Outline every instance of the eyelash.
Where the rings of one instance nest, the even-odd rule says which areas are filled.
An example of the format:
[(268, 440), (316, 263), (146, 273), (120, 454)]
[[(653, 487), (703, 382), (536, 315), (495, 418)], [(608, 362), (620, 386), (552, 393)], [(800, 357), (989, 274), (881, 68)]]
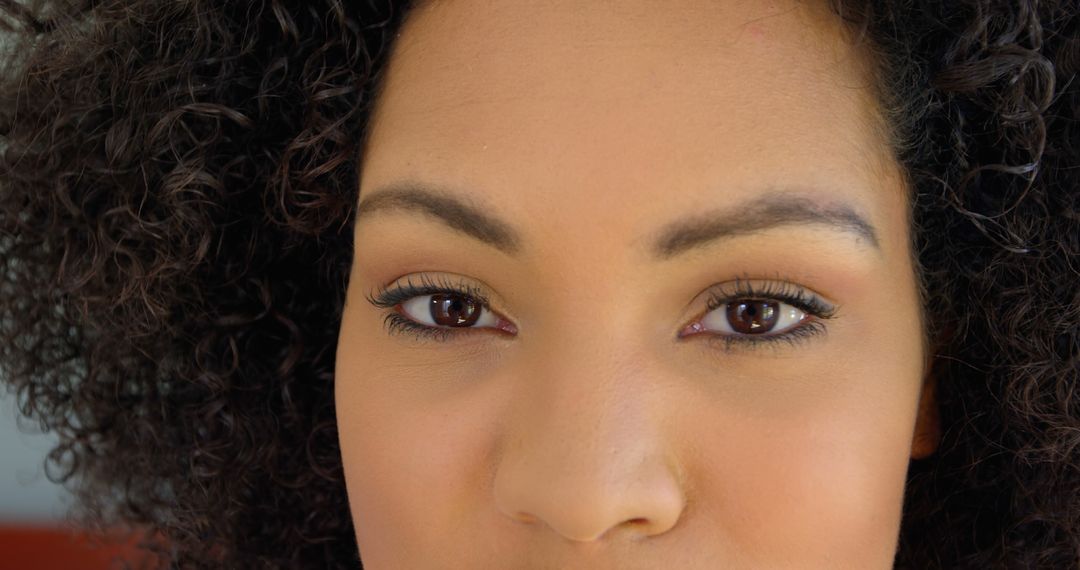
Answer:
[[(473, 298), (480, 302), (484, 309), (490, 310), (489, 300), (482, 292), (481, 288), (463, 281), (452, 282), (442, 276), (433, 278), (421, 273), (419, 285), (414, 284), (410, 276), (405, 284), (388, 288), (382, 287), (377, 294), (367, 294), (367, 300), (377, 308), (392, 309), (401, 303), (417, 296), (436, 294), (452, 294)], [(468, 328), (433, 327), (418, 323), (392, 310), (384, 317), (384, 325), (390, 334), (410, 333), (420, 340), (429, 339), (442, 342), (458, 334), (471, 334)]]
[(777, 274), (774, 281), (766, 281), (760, 288), (756, 288), (749, 282), (747, 277), (736, 277), (733, 291), (711, 291), (706, 305), (708, 313), (736, 300), (764, 300), (781, 301), (805, 312), (808, 316), (802, 323), (784, 333), (756, 335), (705, 334), (707, 342), (717, 344), (725, 351), (730, 351), (735, 346), (755, 348), (774, 346), (781, 342), (794, 346), (806, 341), (813, 337), (827, 332), (823, 320), (834, 318), (839, 307), (827, 303), (815, 295), (798, 286), (792, 284), (790, 279)]
[[(723, 351), (730, 351), (735, 347), (758, 348), (782, 342), (794, 346), (827, 331), (822, 319), (834, 318), (837, 308), (802, 288), (790, 283), (790, 279), (778, 275), (775, 281), (767, 281), (757, 289), (744, 277), (736, 277), (732, 291), (716, 290), (709, 292), (706, 314), (736, 300), (767, 300), (783, 302), (799, 309), (809, 315), (802, 323), (784, 333), (755, 335), (705, 334), (708, 342), (718, 343)], [(411, 334), (419, 340), (432, 340), (444, 342), (459, 334), (473, 334), (469, 328), (434, 327), (418, 323), (392, 309), (401, 303), (417, 296), (437, 294), (451, 294), (476, 299), (486, 310), (491, 310), (488, 298), (483, 293), (481, 288), (464, 281), (451, 281), (440, 276), (434, 278), (421, 274), (419, 278), (420, 284), (414, 284), (411, 277), (402, 285), (380, 288), (379, 292), (367, 294), (368, 301), (377, 308), (391, 309), (384, 318), (384, 326), (389, 334)]]

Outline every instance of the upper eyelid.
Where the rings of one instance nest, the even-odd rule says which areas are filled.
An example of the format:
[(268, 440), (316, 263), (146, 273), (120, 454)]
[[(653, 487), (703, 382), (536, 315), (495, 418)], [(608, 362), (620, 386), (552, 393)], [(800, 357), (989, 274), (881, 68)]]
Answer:
[(458, 283), (452, 282), (447, 278), (443, 280), (434, 280), (439, 278), (432, 278), (420, 273), (420, 284), (414, 284), (410, 275), (405, 284), (397, 283), (378, 287), (376, 291), (369, 292), (366, 297), (371, 304), (380, 308), (389, 308), (395, 305), (407, 296), (414, 296), (432, 294), (447, 291), (470, 296), (478, 300), (486, 308), (491, 309), (489, 298), (484, 292), (482, 287), (478, 285), (469, 285), (462, 281)]
[(820, 295), (806, 288), (783, 280), (781, 286), (769, 281), (764, 290), (755, 290), (750, 286), (740, 286), (737, 282), (735, 291), (713, 290), (708, 290), (708, 311), (713, 310), (734, 299), (751, 298), (772, 299), (795, 306), (810, 313), (817, 318), (830, 319), (836, 316), (840, 307), (838, 303), (826, 300)]
[[(779, 271), (775, 271), (771, 275), (763, 277), (752, 277), (746, 272), (734, 277), (734, 281), (725, 282), (706, 289), (706, 292), (711, 299), (770, 298), (784, 300), (784, 296), (802, 299), (814, 312), (814, 316), (821, 318), (832, 318), (838, 315), (843, 304), (809, 287), (797, 284), (798, 280)], [(757, 288), (750, 282), (761, 282), (765, 284)]]
[[(809, 299), (817, 299), (830, 308), (839, 308), (839, 304), (833, 301), (825, 300), (825, 297), (784, 277), (750, 278), (745, 276), (737, 276), (734, 281), (730, 281), (711, 286), (702, 292), (714, 298), (736, 297), (764, 298), (793, 290)], [(386, 285), (378, 286), (365, 296), (376, 305), (385, 295), (408, 290), (427, 290), (433, 293), (447, 290), (472, 296), (486, 305), (490, 306), (489, 296), (484, 293), (483, 286), (469, 284), (463, 280), (455, 283), (443, 278), (432, 278), (425, 274), (419, 274), (420, 285), (413, 283), (412, 276), (407, 276), (404, 284), (396, 282)], [(751, 284), (752, 280), (764, 282), (763, 286), (756, 287)], [(728, 285), (734, 288), (728, 290)]]
[[(733, 300), (743, 298), (759, 298), (774, 299), (807, 312), (809, 317), (817, 319), (830, 319), (836, 316), (840, 307), (838, 303), (826, 300), (819, 294), (778, 273), (773, 278), (751, 278), (745, 273), (734, 280), (715, 285), (706, 290), (708, 305), (702, 316)], [(375, 306), (381, 308), (392, 308), (402, 301), (418, 296), (449, 292), (470, 296), (478, 300), (486, 310), (501, 313), (492, 306), (480, 285), (472, 284), (459, 277), (431, 277), (427, 274), (419, 274), (419, 285), (414, 283), (411, 275), (406, 278), (406, 284), (397, 283), (379, 287), (377, 294), (368, 293), (367, 298)], [(762, 281), (764, 285), (756, 287), (752, 285), (751, 281)], [(782, 336), (778, 335), (761, 335), (766, 336)]]

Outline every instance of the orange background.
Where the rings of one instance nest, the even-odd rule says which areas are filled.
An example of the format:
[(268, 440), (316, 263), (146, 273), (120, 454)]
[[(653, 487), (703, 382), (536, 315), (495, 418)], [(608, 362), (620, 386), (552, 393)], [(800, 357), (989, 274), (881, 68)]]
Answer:
[(115, 542), (105, 543), (103, 539), (95, 540), (85, 533), (58, 527), (0, 524), (0, 570), (102, 570), (110, 568), (123, 568), (119, 562), (111, 563), (116, 556), (131, 561), (133, 569), (138, 567), (136, 563), (140, 558), (149, 556), (135, 546), (139, 537), (134, 537), (126, 542)]

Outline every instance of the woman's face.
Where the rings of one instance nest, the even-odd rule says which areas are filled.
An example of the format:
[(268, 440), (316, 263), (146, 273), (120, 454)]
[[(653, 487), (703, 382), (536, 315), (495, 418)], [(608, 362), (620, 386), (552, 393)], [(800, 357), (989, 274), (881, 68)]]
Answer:
[(336, 406), (349, 501), (365, 568), (576, 568), (889, 568), (896, 550), (907, 463), (933, 451), (917, 434), (929, 428), (919, 406), (925, 358), (915, 275), (910, 255), (904, 182), (875, 124), (875, 101), (859, 49), (843, 40), (839, 19), (822, 6), (776, 2), (492, 2), (442, 1), (413, 13), (398, 42), (362, 161), (354, 260), (337, 355)]

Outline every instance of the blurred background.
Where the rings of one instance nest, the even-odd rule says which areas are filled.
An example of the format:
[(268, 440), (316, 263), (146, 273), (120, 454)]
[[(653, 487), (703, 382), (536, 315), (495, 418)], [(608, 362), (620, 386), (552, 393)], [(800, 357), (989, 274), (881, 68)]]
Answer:
[[(95, 539), (72, 527), (65, 519), (72, 503), (69, 493), (61, 486), (50, 482), (46, 476), (44, 465), (47, 454), (59, 441), (54, 433), (41, 433), (36, 422), (18, 417), (16, 396), (8, 392), (4, 379), (0, 376), (0, 570), (94, 570), (120, 567), (118, 557), (134, 560), (132, 543), (102, 545)], [(0, 58), (11, 58), (5, 32), (0, 25)], [(0, 140), (0, 152), (4, 145)]]
[[(46, 454), (57, 442), (55, 434), (43, 434), (37, 430), (35, 423), (25, 420), (18, 422), (15, 397), (0, 389), (0, 524), (23, 523), (50, 524), (63, 518), (69, 504), (64, 489), (48, 480), (45, 475), (43, 464)], [(25, 431), (18, 429), (19, 423), (23, 424)]]
[[(42, 434), (36, 430), (34, 422), (23, 421), (30, 433), (22, 433), (17, 429), (15, 396), (8, 393), (0, 377), (0, 524), (16, 522), (32, 522), (46, 524), (62, 518), (65, 509), (63, 488), (49, 482), (44, 474), (43, 463), (46, 454), (57, 441), (53, 434)], [(0, 57), (9, 58), (5, 31), (0, 26)], [(0, 150), (4, 146), (0, 140)]]

